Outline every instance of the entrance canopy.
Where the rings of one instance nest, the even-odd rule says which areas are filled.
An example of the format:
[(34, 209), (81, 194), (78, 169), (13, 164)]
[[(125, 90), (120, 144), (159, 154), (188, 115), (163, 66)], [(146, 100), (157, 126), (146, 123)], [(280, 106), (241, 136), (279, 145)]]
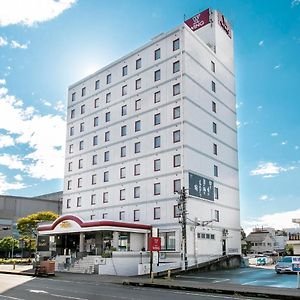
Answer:
[(109, 220), (91, 221), (83, 221), (80, 217), (73, 215), (65, 215), (61, 216), (57, 219), (51, 224), (40, 225), (38, 228), (38, 235), (51, 235), (69, 233), (94, 232), (92, 231), (122, 231), (136, 233), (150, 233), (152, 226), (142, 224), (121, 222)]

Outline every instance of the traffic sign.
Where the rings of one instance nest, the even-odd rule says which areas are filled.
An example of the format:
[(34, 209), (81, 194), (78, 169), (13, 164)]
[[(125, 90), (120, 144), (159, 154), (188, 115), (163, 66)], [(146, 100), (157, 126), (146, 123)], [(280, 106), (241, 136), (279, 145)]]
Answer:
[(149, 242), (149, 247), (150, 251), (160, 251), (161, 249), (161, 238), (159, 237), (150, 237)]

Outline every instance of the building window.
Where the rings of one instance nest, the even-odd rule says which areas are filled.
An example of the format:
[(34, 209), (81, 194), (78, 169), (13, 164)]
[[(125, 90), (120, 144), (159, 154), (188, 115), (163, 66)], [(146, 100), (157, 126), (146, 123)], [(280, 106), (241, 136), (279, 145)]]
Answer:
[(126, 76), (128, 73), (128, 66), (126, 65), (127, 66), (123, 66), (122, 71), (122, 76)]
[(160, 171), (161, 169), (161, 163), (160, 159), (155, 159), (154, 162), (154, 171)]
[(69, 135), (72, 136), (74, 135), (74, 127), (70, 127), (70, 130)]
[(66, 208), (71, 208), (71, 199), (67, 199), (66, 204)]
[(180, 70), (180, 61), (177, 61), (173, 63), (173, 73), (179, 72)]
[(83, 150), (84, 148), (84, 141), (80, 141), (79, 144), (79, 150)]
[(76, 93), (74, 93), (76, 92), (72, 93), (71, 98), (71, 100), (72, 102), (76, 100)]
[(181, 155), (179, 154), (177, 154), (173, 156), (173, 167), (179, 167), (181, 164)]
[(93, 146), (98, 145), (98, 136), (94, 136), (93, 139)]
[(156, 136), (155, 138), (154, 136), (154, 148), (159, 148), (161, 145), (161, 137), (160, 136)]
[(173, 143), (180, 142), (180, 130), (177, 130), (173, 132)]
[(160, 59), (161, 55), (161, 49), (159, 48), (155, 50), (154, 53), (154, 60), (156, 60)]
[(103, 180), (104, 182), (108, 182), (109, 180), (109, 171), (105, 171), (103, 174)]
[(180, 42), (179, 38), (173, 41), (173, 51), (175, 51), (179, 49), (180, 47)]
[(162, 92), (158, 91), (154, 93), (154, 103), (157, 103), (161, 101), (161, 93)]
[(112, 78), (111, 74), (108, 74), (106, 77), (106, 84), (110, 84), (111, 82), (111, 78)]
[(217, 134), (217, 124), (214, 122), (212, 123), (213, 133)]
[(139, 99), (135, 101), (135, 109), (136, 111), (141, 109), (141, 99)]
[(123, 168), (120, 168), (120, 178), (122, 179), (126, 177), (126, 171), (125, 167), (121, 167)]
[(212, 60), (211, 63), (211, 71), (215, 73), (215, 64)]
[(110, 131), (106, 131), (108, 132), (105, 132), (105, 140), (104, 138), (105, 142), (108, 142), (110, 139)]
[(95, 98), (97, 99), (94, 99), (94, 108), (96, 108), (100, 106), (100, 102), (99, 98)]
[(174, 209), (173, 210), (174, 214), (174, 218), (178, 218), (181, 217), (181, 211), (179, 205), (174, 205)]
[(69, 162), (68, 165), (68, 170), (69, 172), (72, 171), (72, 162)]
[(181, 190), (181, 180), (179, 179), (175, 179), (173, 182), (173, 192), (176, 193), (180, 192)]
[(160, 114), (161, 113), (158, 113), (154, 115), (154, 125), (159, 125), (161, 121)]
[(173, 85), (173, 96), (175, 96), (179, 94), (180, 94), (180, 83), (176, 83), (178, 84)]
[(70, 144), (69, 147), (69, 152), (70, 154), (73, 153), (74, 146), (72, 145), (74, 144)]
[(106, 112), (105, 117), (105, 122), (109, 122), (111, 118), (111, 116), (110, 112)]
[(96, 194), (92, 194), (91, 197), (91, 205), (95, 205), (96, 203)]
[(159, 232), (159, 236), (161, 239), (161, 250), (175, 251), (175, 232), (173, 231), (171, 232)]
[(221, 221), (220, 220), (220, 217), (219, 210), (215, 210), (215, 216), (214, 220), (217, 222)]
[(92, 165), (96, 165), (97, 163), (97, 155), (96, 154), (92, 156)]
[(81, 95), (82, 97), (86, 95), (86, 87), (84, 87), (83, 86)]
[(134, 174), (135, 176), (140, 175), (140, 164), (135, 164), (134, 167)]
[(82, 115), (83, 114), (85, 113), (85, 105), (82, 105), (80, 110)]
[(176, 106), (178, 107), (174, 107), (173, 110), (173, 119), (181, 118), (180, 117), (180, 106)]
[(160, 195), (161, 192), (160, 183), (154, 183), (154, 195)]
[(108, 203), (108, 192), (103, 192), (103, 198), (102, 196), (103, 203)]
[(79, 159), (78, 162), (78, 169), (82, 169), (83, 167), (83, 159)]
[(122, 86), (122, 96), (127, 95), (127, 85), (123, 85), (125, 86)]
[(121, 189), (120, 192), (120, 201), (126, 200), (125, 199), (125, 189)]
[(111, 101), (111, 93), (110, 92), (106, 94), (105, 99), (106, 103), (112, 102)]
[(160, 207), (154, 207), (154, 220), (156, 220), (160, 219), (161, 211), (160, 212)]
[(77, 207), (81, 207), (81, 203), (82, 197), (77, 197)]
[(134, 146), (134, 152), (136, 153), (140, 153), (141, 147), (141, 143), (140, 142), (136, 142)]
[(120, 211), (119, 214), (119, 219), (120, 221), (124, 221), (125, 219), (125, 211)]
[(121, 136), (126, 136), (127, 132), (127, 127), (128, 126), (124, 125), (122, 126), (121, 127)]
[(134, 221), (140, 221), (140, 210), (134, 210)]
[(70, 113), (70, 117), (71, 119), (75, 118), (75, 109), (72, 109)]
[(216, 113), (217, 111), (216, 103), (213, 101), (212, 102), (212, 111)]
[(82, 178), (78, 178), (77, 181), (77, 187), (80, 188), (82, 187)]
[(213, 144), (213, 152), (216, 156), (218, 153), (218, 149), (217, 144)]
[(121, 148), (121, 152), (120, 156), (122, 157), (126, 157), (126, 146), (122, 146)]
[(214, 176), (217, 177), (218, 177), (218, 166), (214, 165)]
[(140, 198), (140, 186), (136, 186), (135, 188), (134, 186), (134, 198)]
[(67, 190), (71, 190), (72, 180), (69, 180), (67, 183)]
[(99, 118), (98, 117), (94, 117), (94, 127), (98, 126), (99, 124)]
[(109, 151), (105, 151), (104, 154), (104, 162), (108, 162), (109, 160)]
[(139, 120), (137, 121), (135, 121), (135, 132), (137, 132), (141, 130), (141, 121)]
[(141, 88), (141, 79), (140, 78), (136, 80), (135, 83), (135, 89), (137, 90)]
[(121, 116), (123, 116), (127, 115), (127, 105), (123, 105), (121, 108)]
[(159, 81), (161, 78), (161, 73), (160, 68), (158, 71), (157, 69), (154, 73), (154, 81)]
[(214, 81), (212, 81), (211, 84), (211, 88), (213, 92), (216, 92), (216, 85)]
[(95, 185), (96, 183), (96, 174), (93, 174), (92, 177), (92, 185)]
[(217, 201), (219, 198), (219, 189), (216, 187), (214, 187), (214, 197)]
[(142, 62), (141, 58), (140, 58), (136, 60), (136, 70), (141, 68), (142, 66)]
[(98, 90), (100, 87), (100, 80), (96, 80), (95, 83), (95, 90)]
[(80, 132), (84, 132), (84, 128), (85, 130), (84, 126), (84, 122), (80, 123)]

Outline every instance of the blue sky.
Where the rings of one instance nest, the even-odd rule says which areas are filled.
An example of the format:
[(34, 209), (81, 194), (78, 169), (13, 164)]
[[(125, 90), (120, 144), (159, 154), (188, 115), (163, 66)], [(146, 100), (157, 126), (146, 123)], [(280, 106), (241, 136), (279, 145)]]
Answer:
[(300, 123), (298, 115), (300, 111), (300, 0), (269, 1), (265, 0), (242, 1), (238, 0), (211, 1), (147, 0), (66, 0), (62, 1), (46, 0), (0, 0), (0, 194), (32, 196), (62, 189), (63, 163), (65, 132), (65, 108), (68, 86), (83, 77), (149, 41), (155, 35), (168, 31), (182, 22), (185, 14), (188, 18), (208, 7), (222, 11), (232, 24), (235, 38), (236, 83), (238, 123), (241, 213), (242, 224), (246, 228), (264, 225), (279, 227), (291, 227), (291, 217), (300, 217), (300, 193), (298, 186), (300, 179)]

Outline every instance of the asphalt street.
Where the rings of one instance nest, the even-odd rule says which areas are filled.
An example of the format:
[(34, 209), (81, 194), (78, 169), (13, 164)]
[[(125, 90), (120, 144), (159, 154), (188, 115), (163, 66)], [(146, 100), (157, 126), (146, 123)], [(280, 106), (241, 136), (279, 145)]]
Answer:
[(52, 299), (89, 300), (107, 300), (112, 299), (135, 300), (141, 299), (146, 300), (159, 300), (174, 299), (193, 300), (197, 299), (206, 300), (228, 300), (232, 299), (236, 300), (259, 299), (261, 298), (241, 297), (212, 294), (164, 289), (126, 286), (108, 283), (81, 281), (51, 278), (41, 278), (25, 277), (21, 275), (14, 275), (0, 274), (0, 299), (9, 300), (48, 300)]
[(281, 288), (297, 288), (297, 277), (296, 273), (284, 274), (278, 274), (272, 269), (248, 268), (241, 268), (243, 269), (225, 270), (220, 271), (200, 272), (190, 273), (188, 274), (176, 276), (176, 280), (185, 280), (201, 282), (214, 283), (225, 283), (246, 285), (265, 286), (276, 287)]

